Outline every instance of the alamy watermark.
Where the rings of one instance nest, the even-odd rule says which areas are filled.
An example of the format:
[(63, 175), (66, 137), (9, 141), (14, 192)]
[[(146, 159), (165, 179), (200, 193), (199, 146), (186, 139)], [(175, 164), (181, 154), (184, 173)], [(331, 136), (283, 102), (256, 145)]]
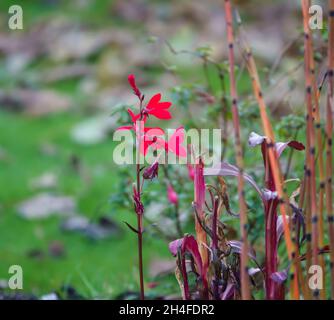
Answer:
[(8, 10), (9, 16), (8, 25), (9, 29), (14, 30), (22, 30), (23, 28), (23, 10), (21, 6), (19, 5), (11, 5)]
[(310, 276), (308, 280), (308, 285), (311, 290), (323, 290), (323, 270), (321, 266), (317, 265), (311, 265), (308, 271), (308, 273)]
[(113, 152), (113, 161), (119, 165), (142, 164), (146, 163), (151, 164), (158, 160), (160, 164), (194, 164), (197, 160), (192, 156), (192, 152), (187, 152), (187, 146), (191, 145), (196, 154), (205, 156), (203, 160), (205, 165), (213, 165), (221, 162), (223, 133), (221, 129), (193, 129), (185, 130), (184, 128), (172, 129), (167, 129), (163, 131), (159, 128), (151, 128), (146, 130), (142, 121), (137, 121), (136, 127), (143, 127), (143, 135), (126, 130), (116, 130), (113, 135), (113, 141), (119, 142)]
[(319, 30), (323, 29), (323, 10), (321, 6), (319, 5), (312, 5), (309, 9), (309, 13), (311, 16), (309, 21), (309, 25), (310, 29), (314, 30), (319, 29)]
[(11, 265), (8, 270), (8, 273), (10, 276), (8, 280), (8, 288), (10, 288), (12, 290), (22, 290), (23, 288), (23, 270), (21, 266), (19, 265)]
[[(14, 30), (22, 30), (23, 28), (23, 10), (21, 6), (16, 4), (11, 6), (10, 6), (8, 10), (9, 16), (8, 25), (9, 29)], [(309, 9), (310, 18), (309, 23), (310, 28), (314, 30), (317, 29), (323, 29), (323, 8), (319, 5), (312, 5)]]

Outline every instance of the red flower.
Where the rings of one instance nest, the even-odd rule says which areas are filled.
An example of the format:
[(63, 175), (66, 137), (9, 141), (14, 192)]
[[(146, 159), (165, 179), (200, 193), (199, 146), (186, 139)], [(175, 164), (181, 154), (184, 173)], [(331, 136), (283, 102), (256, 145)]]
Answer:
[[(147, 154), (148, 147), (154, 144), (156, 144), (156, 149), (159, 149), (159, 146), (163, 147), (165, 143), (166, 142), (162, 139), (157, 137), (165, 135), (164, 134), (164, 130), (158, 127), (153, 128), (151, 127), (146, 127), (144, 126), (146, 119), (145, 115), (141, 121), (143, 122), (142, 129), (142, 131), (139, 138), (140, 140), (140, 152), (145, 155)], [(128, 108), (128, 112), (130, 116), (132, 121), (132, 125), (119, 127), (117, 130), (133, 130), (137, 135), (137, 122), (140, 121), (141, 114), (136, 115), (129, 109)]]
[[(149, 147), (155, 150), (164, 148), (168, 152), (172, 152), (181, 157), (186, 157), (187, 154), (185, 148), (181, 144), (184, 140), (184, 132), (181, 128), (177, 129), (167, 143), (161, 136), (164, 135), (164, 130), (158, 127), (154, 128), (145, 127), (145, 123), (149, 114), (161, 119), (167, 120), (172, 118), (170, 113), (168, 110), (172, 104), (171, 102), (162, 102), (160, 93), (153, 96), (148, 103), (145, 108), (143, 108), (139, 114), (134, 114), (131, 109), (127, 109), (133, 125), (123, 126), (120, 127), (116, 130), (134, 130), (140, 143), (139, 149), (142, 154), (146, 155)], [(128, 81), (133, 90), (134, 94), (139, 98), (142, 104), (144, 97), (137, 87), (134, 74), (130, 74), (128, 77)], [(142, 127), (140, 130), (137, 126), (137, 121), (142, 121)]]
[(158, 93), (151, 98), (146, 107), (143, 113), (152, 115), (160, 119), (167, 120), (172, 118), (170, 113), (167, 109), (173, 104), (170, 102), (160, 102), (161, 98), (161, 95), (162, 94)]
[(128, 75), (128, 81), (133, 90), (134, 94), (141, 100), (142, 99), (142, 95), (136, 84), (135, 80), (135, 76), (133, 74), (129, 74), (131, 75)]
[(164, 135), (164, 131), (160, 128), (145, 128), (145, 132), (144, 143), (142, 146), (144, 155), (146, 155), (148, 147), (150, 147), (154, 150), (158, 150), (164, 148), (166, 152), (172, 152), (178, 156), (182, 157), (186, 157), (187, 155), (186, 149), (181, 145), (184, 140), (184, 131), (183, 127), (176, 129), (175, 131), (167, 142), (160, 136)]
[(140, 150), (142, 154), (146, 155), (149, 147), (150, 147), (154, 150), (162, 149), (163, 148), (165, 144), (165, 140), (160, 137), (164, 135), (164, 130), (158, 127), (157, 127), (155, 128), (144, 128), (144, 133), (141, 145), (140, 146)]

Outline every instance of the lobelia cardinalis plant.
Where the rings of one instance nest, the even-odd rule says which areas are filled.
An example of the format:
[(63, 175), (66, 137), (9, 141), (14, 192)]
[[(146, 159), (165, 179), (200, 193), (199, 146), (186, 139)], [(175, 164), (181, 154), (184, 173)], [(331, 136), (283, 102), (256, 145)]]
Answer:
[[(278, 219), (277, 210), (279, 202), (273, 176), (272, 168), (269, 159), (267, 141), (266, 136), (261, 136), (253, 132), (250, 135), (248, 140), (249, 146), (254, 147), (260, 144), (264, 164), (265, 172), (264, 183), (265, 181), (265, 189), (263, 192), (263, 197), (265, 221), (265, 282), (266, 298), (271, 300), (278, 299), (284, 299), (284, 286), (279, 282), (278, 269), (278, 259), (277, 250), (279, 238), (281, 231), (277, 232), (277, 230), (281, 230), (283, 228), (278, 228)], [(304, 150), (305, 148), (303, 144), (297, 141), (290, 141), (285, 143), (279, 142), (275, 143), (275, 147), (278, 158), (279, 158), (283, 151), (288, 147), (298, 150)]]
[[(244, 174), (245, 179), (254, 187), (259, 194), (261, 196), (264, 208), (265, 226), (265, 256), (264, 269), (266, 298), (275, 300), (278, 299), (284, 299), (284, 281), (286, 280), (287, 274), (286, 270), (279, 272), (278, 269), (278, 256), (277, 252), (279, 240), (283, 233), (283, 226), (282, 217), (277, 215), (277, 212), (279, 201), (268, 156), (267, 138), (259, 135), (255, 133), (251, 133), (249, 140), (249, 144), (252, 148), (260, 144), (265, 168), (265, 189), (261, 191), (252, 178), (248, 175)], [(214, 169), (206, 169), (206, 175), (237, 176), (239, 172), (238, 168), (227, 163), (223, 163)], [(281, 142), (274, 143), (278, 158), (286, 148), (290, 147), (300, 151), (305, 149), (304, 145), (297, 141), (290, 141), (285, 143)], [(296, 217), (295, 220), (296, 220), (301, 217)]]
[[(116, 130), (130, 130), (134, 131), (136, 140), (136, 182), (133, 186), (133, 200), (134, 208), (137, 218), (137, 229), (125, 222), (130, 229), (137, 234), (139, 267), (140, 289), (140, 295), (141, 299), (145, 299), (143, 268), (143, 234), (144, 230), (143, 225), (144, 206), (142, 202), (142, 197), (144, 182), (146, 180), (151, 180), (158, 176), (159, 160), (163, 152), (173, 152), (179, 157), (183, 157), (187, 154), (185, 148), (181, 145), (184, 139), (184, 129), (181, 127), (176, 130), (167, 142), (164, 138), (165, 131), (159, 127), (152, 128), (144, 126), (151, 115), (161, 120), (168, 120), (172, 118), (171, 114), (168, 109), (172, 106), (172, 102), (162, 102), (160, 93), (154, 95), (144, 107), (144, 101), (145, 97), (137, 86), (134, 74), (128, 75), (128, 81), (133, 91), (134, 95), (138, 98), (139, 104), (139, 111), (136, 115), (131, 109), (127, 109), (133, 124), (120, 127)], [(154, 162), (146, 168), (141, 168), (141, 155), (146, 156), (150, 148), (153, 151), (160, 151)], [(169, 190), (168, 195), (170, 201), (177, 202), (177, 197), (176, 193)], [(140, 173), (145, 169), (142, 174)]]
[[(227, 240), (224, 229), (224, 225), (219, 219), (222, 213), (223, 208), (231, 215), (236, 216), (230, 208), (225, 182), (221, 176), (231, 176), (238, 177), (241, 173), (238, 167), (224, 162), (212, 168), (205, 168), (200, 157), (194, 168), (194, 181), (195, 199), (193, 206), (195, 211), (196, 239), (188, 235), (181, 239), (175, 241), (170, 244), (170, 252), (177, 257), (177, 269), (176, 274), (185, 299), (199, 298), (206, 299), (241, 299), (240, 256), (242, 252), (242, 242), (235, 240)], [(249, 138), (249, 144), (252, 148), (260, 144), (265, 168), (265, 188), (261, 190), (250, 175), (243, 173), (243, 179), (253, 186), (262, 199), (265, 219), (265, 260), (262, 268), (256, 260), (256, 254), (252, 248), (248, 248), (247, 256), (259, 267), (249, 269), (248, 274), (250, 278), (258, 272), (262, 272), (264, 276), (264, 285), (267, 299), (284, 299), (285, 293), (284, 284), (288, 273), (286, 269), (278, 272), (278, 256), (277, 252), (279, 241), (283, 233), (283, 224), (282, 217), (277, 215), (277, 209), (279, 204), (272, 171), (268, 157), (267, 138), (252, 132)], [(304, 145), (297, 141), (284, 142), (278, 142), (274, 145), (278, 158), (287, 147), (299, 150), (305, 150)], [(300, 224), (304, 225), (303, 219), (296, 207), (291, 203), (295, 213), (292, 219), (295, 225)], [(196, 288), (191, 292), (188, 280), (188, 272), (196, 273)], [(219, 187), (205, 184), (205, 176), (218, 176)], [(185, 257), (190, 253), (190, 261), (195, 260), (191, 268), (187, 268)], [(207, 191), (211, 200), (211, 208), (207, 203), (205, 196)], [(211, 239), (208, 244), (207, 238)]]
[[(195, 213), (195, 223), (196, 239), (191, 235), (186, 235), (182, 238), (174, 241), (170, 243), (169, 248), (171, 252), (177, 259), (176, 277), (180, 286), (183, 298), (187, 300), (192, 299), (214, 299), (218, 300), (241, 299), (241, 289), (240, 262), (242, 250), (242, 242), (234, 240), (228, 240), (226, 236), (226, 227), (220, 220), (224, 207), (228, 214), (235, 215), (231, 212), (225, 182), (223, 178), (219, 177), (219, 186), (205, 184), (205, 175), (211, 175), (204, 166), (201, 156), (194, 165), (194, 199), (193, 206)], [(239, 170), (235, 167), (230, 165), (227, 169), (229, 175), (239, 176)], [(250, 247), (248, 251), (248, 256), (257, 263), (255, 253)], [(195, 287), (189, 284), (189, 274), (195, 274)], [(244, 179), (258, 188), (252, 178), (244, 174)], [(216, 175), (218, 169), (213, 169), (212, 175)], [(210, 205), (206, 200), (206, 194), (211, 201)]]

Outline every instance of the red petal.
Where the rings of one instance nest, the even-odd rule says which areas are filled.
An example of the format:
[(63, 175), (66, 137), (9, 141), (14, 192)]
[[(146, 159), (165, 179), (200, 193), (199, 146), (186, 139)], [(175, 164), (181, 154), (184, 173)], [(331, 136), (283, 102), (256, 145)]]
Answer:
[(164, 135), (164, 131), (160, 128), (159, 127), (153, 128), (145, 127), (144, 129), (144, 133), (145, 133), (142, 139), (141, 140), (140, 152), (146, 156), (149, 147), (153, 145), (153, 146), (155, 150), (160, 149), (162, 148), (161, 144), (162, 144), (163, 139), (159, 137)]
[(146, 107), (146, 109), (167, 109), (173, 104), (170, 102), (160, 102), (161, 98), (161, 95), (162, 94), (158, 93), (151, 98)]
[(132, 130), (133, 127), (131, 126), (122, 126), (118, 128), (117, 127), (116, 131), (119, 130)]
[(176, 129), (174, 133), (169, 140), (167, 144), (167, 151), (170, 151), (181, 157), (185, 157), (187, 156), (187, 152), (185, 148), (181, 145), (183, 143), (184, 139), (184, 129), (185, 128), (181, 127), (177, 129)]
[(139, 89), (136, 84), (135, 80), (135, 76), (133, 74), (129, 74), (131, 75), (128, 75), (128, 81), (133, 90), (134, 94), (139, 98), (141, 97), (141, 93)]
[(130, 85), (132, 88), (136, 88), (135, 80), (135, 76), (133, 74), (129, 74), (128, 77), (128, 81)]
[(128, 109), (128, 112), (131, 118), (133, 123), (134, 123), (140, 118), (140, 114), (136, 115), (133, 113), (131, 109)]
[(154, 110), (150, 110), (149, 109), (148, 114), (150, 114), (158, 118), (159, 119), (168, 120), (172, 118), (172, 117), (169, 111), (168, 111), (164, 109), (152, 109)]
[(178, 156), (183, 157), (183, 158), (187, 156), (187, 154), (186, 150), (183, 146), (179, 145), (178, 145), (174, 153)]
[(158, 104), (161, 98), (161, 94), (159, 93), (157, 94), (156, 94), (151, 98), (146, 107), (146, 109), (152, 109), (156, 107), (156, 104)]
[(167, 109), (173, 104), (170, 102), (160, 102), (156, 105), (155, 109)]
[(153, 127), (155, 128), (149, 127), (145, 127), (144, 130), (145, 133), (149, 133), (151, 135), (155, 136), (159, 136), (164, 135), (164, 130), (158, 127)]

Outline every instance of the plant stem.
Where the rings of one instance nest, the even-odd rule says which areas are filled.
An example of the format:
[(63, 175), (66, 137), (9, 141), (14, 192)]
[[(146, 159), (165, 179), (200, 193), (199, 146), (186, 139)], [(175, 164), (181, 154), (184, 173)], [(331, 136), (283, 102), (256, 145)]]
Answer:
[[(143, 230), (142, 226), (143, 222), (141, 214), (137, 214), (137, 226), (138, 234), (137, 232), (138, 242), (138, 251), (139, 267), (140, 287), (140, 296), (141, 300), (145, 300), (144, 287), (143, 266), (142, 244), (142, 238)], [(136, 171), (137, 181), (137, 190), (139, 198), (139, 201), (141, 201), (141, 192), (140, 187), (141, 189), (140, 180), (140, 163), (137, 163)]]
[(219, 203), (219, 199), (217, 196), (214, 202), (213, 212), (212, 231), (212, 250), (213, 256), (212, 258), (215, 264), (214, 278), (213, 283), (213, 295), (214, 299), (218, 300), (220, 299), (219, 290), (219, 282), (221, 279), (221, 273), (220, 268), (217, 268), (217, 264), (220, 265), (221, 263), (218, 257), (218, 243), (217, 228)]
[[(142, 242), (143, 228), (143, 221), (144, 209), (141, 214), (136, 211), (137, 217), (137, 227), (138, 253), (139, 267), (140, 289), (140, 295), (141, 301), (145, 299), (144, 287), (143, 266)], [(142, 126), (144, 126), (142, 120), (143, 116), (141, 116), (140, 120), (137, 124), (136, 131), (136, 185), (138, 197), (138, 202), (141, 203), (142, 185), (141, 187), (140, 162), (141, 158), (140, 158), (141, 134), (144, 130), (143, 130)], [(140, 101), (140, 112), (142, 109), (142, 98)]]
[[(322, 248), (324, 245), (324, 216), (323, 212), (324, 208), (324, 202), (325, 186), (323, 150), (321, 126), (320, 113), (319, 99), (320, 95), (318, 92), (317, 83), (314, 70), (315, 70), (315, 62), (313, 50), (313, 44), (312, 37), (310, 37), (310, 67), (311, 73), (312, 91), (314, 99), (314, 107), (312, 111), (314, 112), (315, 139), (315, 143), (318, 151), (318, 158), (316, 159), (318, 167), (319, 177), (319, 202), (317, 210), (319, 216), (318, 227), (318, 247)], [(320, 296), (322, 300), (326, 299), (326, 287), (325, 280), (326, 278), (325, 259), (323, 255), (320, 255), (319, 259), (323, 272), (323, 290), (320, 291)]]
[(194, 200), (196, 207), (195, 211), (198, 213), (199, 219), (195, 216), (195, 223), (196, 239), (199, 245), (199, 249), (201, 256), (203, 264), (203, 268), (206, 269), (209, 264), (209, 260), (207, 246), (207, 236), (205, 231), (200, 224), (198, 220), (204, 221), (205, 215), (204, 211), (205, 201), (205, 182), (203, 173), (204, 169), (204, 165), (202, 161), (201, 157), (199, 157), (198, 161), (195, 165), (194, 178)]
[[(268, 152), (270, 165), (272, 169), (273, 177), (276, 191), (277, 191), (279, 202), (279, 209), (281, 213), (283, 222), (284, 236), (289, 260), (294, 262), (291, 266), (292, 271), (294, 274), (292, 295), (294, 299), (299, 299), (298, 274), (296, 266), (296, 260), (294, 248), (294, 244), (291, 239), (290, 229), (288, 223), (287, 216), (291, 216), (291, 209), (289, 204), (289, 200), (283, 189), (283, 180), (280, 165), (275, 148), (274, 149), (275, 138), (271, 123), (267, 114), (267, 110), (256, 65), (251, 49), (245, 39), (243, 39), (244, 52), (244, 56), (252, 82), (254, 94), (258, 103), (263, 129), (267, 139)], [(242, 28), (241, 23), (241, 19), (238, 21), (240, 32)]]
[(238, 99), (235, 76), (234, 34), (231, 1), (225, 0), (225, 10), (227, 34), (229, 49), (229, 61), (230, 89), (232, 104), (232, 112), (235, 140), (235, 149), (237, 166), (239, 167), (240, 173), (238, 177), (238, 191), (240, 215), (240, 230), (242, 243), (240, 272), (241, 274), (241, 294), (243, 300), (250, 300), (251, 297), (249, 285), (248, 265), (248, 250), (247, 227), (247, 223), (246, 206), (244, 194), (243, 161), (243, 154), (240, 133), (240, 125), (238, 107)]
[[(307, 129), (306, 136), (308, 141), (306, 151), (306, 177), (310, 187), (308, 189), (308, 197), (310, 197), (311, 211), (311, 221), (312, 229), (311, 227), (312, 241), (312, 262), (314, 265), (318, 265), (319, 258), (318, 257), (319, 231), (319, 215), (317, 205), (316, 187), (315, 154), (315, 113), (316, 109), (313, 109), (313, 104), (314, 86), (312, 79), (315, 73), (313, 56), (312, 41), (312, 35), (309, 24), (310, 15), (309, 14), (310, 0), (302, 0), (302, 7), (304, 27), (304, 44), (305, 82), (306, 95), (307, 117)], [(319, 293), (316, 289), (314, 292), (314, 298), (317, 298)]]
[(277, 203), (276, 199), (266, 202), (265, 209), (265, 262), (265, 268), (266, 270), (265, 275), (265, 279), (266, 297), (269, 301), (275, 299), (275, 289), (276, 283), (272, 280), (271, 275), (275, 272), (277, 272), (277, 242), (276, 235), (277, 213)]
[(222, 121), (223, 132), (222, 135), (222, 143), (223, 147), (221, 159), (224, 160), (226, 154), (227, 144), (227, 136), (228, 136), (227, 132), (228, 104), (226, 96), (226, 92), (224, 76), (223, 70), (218, 69), (217, 67), (218, 70), (222, 93), (221, 101)]
[(328, 58), (328, 66), (329, 86), (327, 98), (327, 112), (326, 117), (327, 121), (326, 126), (326, 178), (327, 178), (325, 191), (326, 193), (326, 205), (327, 217), (329, 226), (330, 250), (331, 289), (331, 296), (333, 299), (334, 293), (334, 230), (333, 207), (332, 185), (333, 169), (333, 148), (332, 144), (333, 132), (333, 106), (334, 84), (334, 0), (329, 0), (329, 8), (330, 12), (329, 17), (329, 35)]

